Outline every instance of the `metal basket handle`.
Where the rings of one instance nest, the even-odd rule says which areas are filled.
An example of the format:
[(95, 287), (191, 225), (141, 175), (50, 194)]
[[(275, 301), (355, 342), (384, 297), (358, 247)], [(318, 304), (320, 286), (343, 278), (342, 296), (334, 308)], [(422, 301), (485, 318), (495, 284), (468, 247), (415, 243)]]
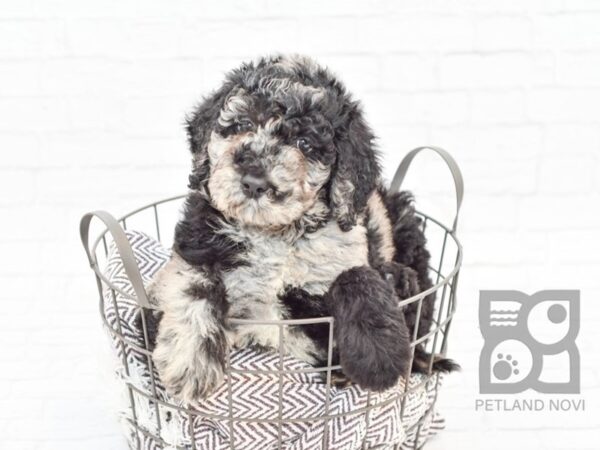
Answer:
[(429, 149), (434, 151), (443, 158), (449, 168), (454, 180), (456, 196), (456, 212), (452, 228), (452, 232), (456, 232), (459, 213), (463, 201), (464, 189), (464, 184), (462, 174), (458, 165), (452, 156), (445, 150), (439, 147), (431, 146), (423, 146), (411, 150), (403, 159), (397, 169), (390, 186), (391, 191), (395, 192), (399, 190), (411, 163), (415, 156), (423, 150)]
[(109, 213), (105, 211), (96, 211), (85, 214), (80, 221), (80, 234), (83, 246), (92, 269), (97, 269), (97, 261), (89, 246), (89, 231), (92, 218), (96, 217), (104, 223), (112, 236), (122, 261), (125, 272), (136, 294), (136, 300), (139, 306), (147, 308), (151, 308), (144, 286), (140, 272), (128, 239), (123, 229), (115, 218)]

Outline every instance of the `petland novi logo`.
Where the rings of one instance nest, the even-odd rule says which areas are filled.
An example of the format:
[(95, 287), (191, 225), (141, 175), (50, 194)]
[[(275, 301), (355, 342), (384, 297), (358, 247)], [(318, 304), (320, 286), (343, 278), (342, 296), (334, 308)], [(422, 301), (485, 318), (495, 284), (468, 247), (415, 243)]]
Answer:
[[(479, 316), (480, 328), (485, 342), (480, 355), (479, 366), (479, 385), (481, 394), (518, 394), (530, 389), (543, 394), (580, 394), (580, 356), (575, 341), (580, 327), (580, 292), (576, 290), (547, 290), (528, 295), (518, 291), (506, 290), (486, 290), (480, 292)], [(509, 403), (535, 404), (535, 408), (524, 408), (532, 410), (549, 409), (553, 405), (566, 404), (559, 398), (553, 398), (546, 404), (543, 399), (513, 399)], [(476, 409), (495, 410), (510, 410), (506, 399), (489, 399), (476, 401)], [(585, 403), (581, 400), (577, 409), (585, 409)], [(565, 410), (568, 408), (557, 408), (554, 410)], [(490, 409), (490, 405), (498, 406)]]

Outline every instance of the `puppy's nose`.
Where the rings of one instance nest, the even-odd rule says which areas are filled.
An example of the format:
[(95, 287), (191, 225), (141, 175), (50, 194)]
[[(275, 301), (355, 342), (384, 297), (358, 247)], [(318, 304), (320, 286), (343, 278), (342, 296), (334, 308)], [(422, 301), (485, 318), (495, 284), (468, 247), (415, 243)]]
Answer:
[(246, 196), (253, 198), (258, 198), (266, 192), (268, 188), (268, 184), (265, 178), (251, 175), (247, 174), (242, 177), (241, 181), (242, 185), (242, 189)]

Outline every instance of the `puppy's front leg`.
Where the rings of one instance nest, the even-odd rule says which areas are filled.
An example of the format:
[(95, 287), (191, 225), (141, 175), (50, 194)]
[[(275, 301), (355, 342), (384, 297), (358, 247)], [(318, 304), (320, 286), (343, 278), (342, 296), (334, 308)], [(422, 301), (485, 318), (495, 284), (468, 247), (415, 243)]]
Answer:
[(340, 363), (345, 374), (354, 382), (365, 388), (380, 391), (394, 386), (409, 368), (410, 356), (410, 342), (403, 312), (398, 306), (398, 298), (391, 284), (383, 279), (377, 271), (367, 266), (353, 268), (341, 273), (330, 287), (329, 296), (330, 306), (334, 320), (334, 332), (340, 357)]
[(175, 252), (166, 266), (157, 273), (149, 290), (149, 294), (163, 312), (163, 316), (159, 325), (156, 346), (153, 353), (153, 358), (162, 381), (169, 393), (187, 402), (206, 396), (222, 382), (224, 365), (228, 349), (225, 320), (228, 306), (223, 285), (218, 277), (201, 268), (190, 266)]

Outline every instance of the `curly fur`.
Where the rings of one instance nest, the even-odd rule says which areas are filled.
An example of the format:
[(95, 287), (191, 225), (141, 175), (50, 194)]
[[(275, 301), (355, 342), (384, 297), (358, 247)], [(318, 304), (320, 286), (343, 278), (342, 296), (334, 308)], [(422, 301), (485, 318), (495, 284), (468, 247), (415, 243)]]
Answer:
[[(396, 303), (432, 285), (428, 275), (429, 256), (420, 224), (407, 193), (389, 194), (381, 184), (378, 154), (373, 143), (374, 136), (364, 119), (359, 105), (334, 76), (308, 58), (276, 56), (245, 64), (229, 73), (221, 87), (201, 102), (187, 121), (187, 131), (193, 159), (189, 185), (190, 189), (181, 220), (176, 228), (173, 258), (157, 276), (149, 292), (162, 311), (153, 355), (164, 385), (174, 394), (189, 402), (206, 395), (222, 380), (225, 356), (230, 346), (254, 345), (261, 348), (280, 348), (279, 327), (250, 324), (231, 326), (230, 319), (272, 320), (334, 316), (335, 359), (340, 361), (345, 375), (365, 388), (380, 390), (391, 386), (408, 371), (411, 358), (410, 337), (418, 323), (414, 303), (401, 310)], [(283, 351), (314, 364), (326, 362), (328, 333), (327, 325), (283, 327)], [(417, 332), (420, 337), (431, 327), (434, 296), (430, 296), (424, 301)], [(425, 371), (429, 355), (417, 347), (413, 369)], [(260, 195), (249, 194), (245, 179), (260, 181)], [(448, 368), (443, 359), (436, 367)]]
[(376, 270), (364, 266), (350, 269), (340, 274), (333, 283), (330, 292), (331, 313), (336, 318), (335, 337), (339, 353), (339, 361), (349, 379), (368, 389), (381, 390), (391, 387), (397, 383), (399, 375), (406, 375), (409, 367), (410, 359), (410, 341), (402, 310), (397, 305), (398, 299), (392, 285), (386, 282)]

